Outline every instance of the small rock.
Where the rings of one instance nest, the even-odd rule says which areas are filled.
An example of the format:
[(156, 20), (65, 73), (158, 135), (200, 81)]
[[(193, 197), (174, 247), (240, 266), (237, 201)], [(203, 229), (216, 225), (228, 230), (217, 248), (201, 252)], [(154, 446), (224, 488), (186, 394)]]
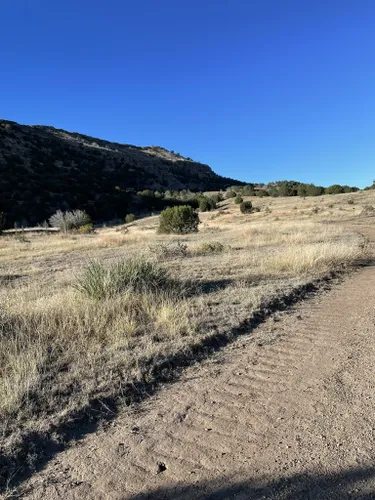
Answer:
[(163, 472), (166, 471), (167, 468), (165, 464), (166, 463), (160, 462), (157, 463), (156, 473), (158, 474)]

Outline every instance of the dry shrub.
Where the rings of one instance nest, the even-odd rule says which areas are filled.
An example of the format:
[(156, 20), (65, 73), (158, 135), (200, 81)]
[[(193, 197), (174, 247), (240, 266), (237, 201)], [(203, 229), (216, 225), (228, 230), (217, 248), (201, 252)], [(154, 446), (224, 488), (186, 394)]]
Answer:
[(58, 228), (62, 232), (67, 232), (73, 230), (77, 230), (83, 226), (91, 225), (91, 219), (86, 212), (81, 210), (65, 211), (58, 210), (55, 214), (50, 217), (49, 222), (51, 227)]
[(369, 216), (374, 215), (375, 210), (373, 206), (368, 204), (366, 205), (364, 205), (361, 214), (363, 216)]
[(209, 254), (216, 254), (224, 252), (225, 248), (223, 244), (218, 241), (212, 241), (208, 242), (205, 242), (196, 247), (195, 247), (194, 251), (196, 254), (200, 254), (204, 255)]
[(172, 241), (161, 242), (151, 245), (150, 244), (148, 248), (150, 252), (158, 261), (162, 261), (174, 259), (179, 258), (186, 258), (189, 254), (188, 246), (184, 243), (179, 240), (170, 240)]

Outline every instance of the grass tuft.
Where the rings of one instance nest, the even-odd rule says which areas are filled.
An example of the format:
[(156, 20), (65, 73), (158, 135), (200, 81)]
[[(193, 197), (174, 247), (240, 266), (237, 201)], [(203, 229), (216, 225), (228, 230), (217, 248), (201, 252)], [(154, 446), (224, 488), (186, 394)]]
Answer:
[(123, 259), (107, 264), (94, 260), (89, 261), (82, 275), (73, 286), (77, 290), (87, 296), (94, 299), (99, 300), (110, 298), (128, 291), (148, 292), (168, 289), (171, 284), (171, 280), (168, 271), (154, 262), (148, 261), (138, 258)]

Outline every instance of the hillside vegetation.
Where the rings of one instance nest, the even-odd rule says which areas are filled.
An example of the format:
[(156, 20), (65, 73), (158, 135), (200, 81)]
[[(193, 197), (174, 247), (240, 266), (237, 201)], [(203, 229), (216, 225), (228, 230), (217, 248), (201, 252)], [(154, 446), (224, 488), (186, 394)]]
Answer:
[(273, 197), (298, 196), (319, 196), (325, 194), (340, 194), (358, 191), (357, 187), (334, 185), (326, 187), (292, 181), (280, 181), (267, 184), (246, 184), (215, 174), (210, 167), (158, 146), (144, 147), (111, 142), (46, 126), (27, 126), (0, 119), (0, 188), (2, 195), (0, 199), (0, 229), (4, 224), (8, 228), (42, 224), (58, 211), (84, 210), (96, 222), (122, 219), (132, 213), (147, 215), (173, 205), (188, 204), (203, 211), (210, 209), (208, 199), (202, 202), (202, 193), (211, 191), (218, 202), (223, 197), (223, 193), (218, 197), (217, 191), (227, 190), (226, 197), (236, 197), (239, 204), (241, 196)]
[(47, 219), (58, 210), (83, 209), (95, 220), (107, 220), (115, 218), (123, 218), (127, 212), (144, 208), (150, 210), (163, 208), (164, 204), (145, 196), (145, 200), (134, 195), (139, 191), (146, 190), (159, 191), (174, 190), (189, 190), (194, 191), (219, 190), (236, 182), (214, 173), (208, 166), (157, 146), (145, 147), (115, 143), (79, 134), (42, 126), (27, 126), (0, 119), (0, 190), (2, 194), (0, 201), (0, 211), (5, 213), (8, 227), (13, 227), (14, 223), (21, 225), (34, 225)]

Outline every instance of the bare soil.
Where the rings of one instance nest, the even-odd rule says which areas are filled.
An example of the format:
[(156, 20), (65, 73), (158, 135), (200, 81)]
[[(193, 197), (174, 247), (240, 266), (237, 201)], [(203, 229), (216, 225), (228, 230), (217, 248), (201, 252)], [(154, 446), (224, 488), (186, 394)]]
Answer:
[[(358, 270), (329, 291), (325, 291), (285, 312), (273, 316), (254, 331), (238, 339), (208, 360), (187, 369), (176, 383), (169, 384), (136, 408), (122, 413), (110, 424), (87, 436), (53, 458), (44, 469), (27, 481), (18, 495), (28, 499), (114, 499), (118, 500), (175, 499), (325, 499), (346, 498), (375, 499), (375, 267), (370, 265)], [(375, 241), (375, 227), (361, 226), (361, 233)]]

